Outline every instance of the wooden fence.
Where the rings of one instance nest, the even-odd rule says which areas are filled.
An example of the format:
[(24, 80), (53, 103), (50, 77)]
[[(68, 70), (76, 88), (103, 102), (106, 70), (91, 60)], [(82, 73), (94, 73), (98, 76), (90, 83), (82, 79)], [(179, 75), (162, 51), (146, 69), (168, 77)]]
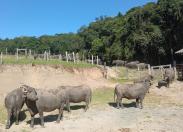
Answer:
[[(66, 52), (61, 54), (55, 55), (51, 55), (50, 51), (46, 51), (42, 54), (32, 54), (32, 51), (31, 50), (23, 49), (17, 49), (19, 48), (16, 49), (15, 58), (17, 61), (21, 59), (22, 57), (23, 56), (29, 59), (40, 59), (48, 61), (51, 60), (55, 59), (56, 61), (56, 59), (62, 61), (72, 62), (77, 63), (81, 61), (83, 61), (87, 63), (91, 63), (92, 65), (95, 64), (99, 65), (100, 64), (100, 60), (98, 56), (96, 56), (92, 55), (92, 54), (88, 56), (84, 56), (84, 53), (81, 57), (79, 54), (80, 53), (71, 52), (71, 53), (66, 51)], [(4, 57), (3, 52), (1, 52), (0, 57), (0, 64), (3, 64), (3, 59)], [(6, 57), (8, 54), (6, 50), (6, 52)]]
[[(171, 65), (172, 64), (170, 64), (166, 65), (152, 66), (150, 67), (151, 71), (151, 75), (155, 76), (159, 76), (157, 75), (158, 73), (161, 77), (162, 79), (163, 77), (163, 75), (165, 71), (165, 68), (172, 68)], [(158, 71), (158, 72), (157, 73), (157, 71)], [(159, 71), (160, 71), (160, 72), (159, 73)]]

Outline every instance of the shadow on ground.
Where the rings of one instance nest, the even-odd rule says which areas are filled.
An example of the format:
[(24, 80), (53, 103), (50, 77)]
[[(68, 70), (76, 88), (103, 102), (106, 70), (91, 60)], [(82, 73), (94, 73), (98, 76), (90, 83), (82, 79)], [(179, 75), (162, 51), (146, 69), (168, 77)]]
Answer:
[[(127, 108), (132, 107), (136, 107), (136, 103), (134, 102), (130, 103), (123, 103), (123, 106)], [(115, 108), (117, 107), (116, 103), (112, 102), (109, 102), (108, 105)]]
[[(56, 115), (48, 115), (44, 116), (44, 122), (53, 122), (57, 120), (58, 114), (54, 114)], [(85, 105), (72, 105), (74, 106), (70, 106), (71, 111), (74, 110), (82, 109), (85, 108)], [(40, 118), (38, 117), (39, 118), (35, 118), (34, 121), (34, 125), (39, 125), (40, 123)], [(28, 119), (27, 124), (30, 124), (31, 122), (31, 120), (29, 120)], [(67, 108), (65, 108), (63, 109), (67, 111)]]
[(85, 105), (73, 105), (70, 107), (71, 109), (72, 110), (84, 109), (85, 107)]
[[(26, 118), (26, 114), (24, 113), (28, 110), (26, 109), (27, 110), (20, 111), (19, 116), (19, 122), (21, 122), (25, 120)], [(11, 120), (10, 118), (11, 122), (10, 127), (16, 122), (16, 117), (15, 116), (11, 116)]]

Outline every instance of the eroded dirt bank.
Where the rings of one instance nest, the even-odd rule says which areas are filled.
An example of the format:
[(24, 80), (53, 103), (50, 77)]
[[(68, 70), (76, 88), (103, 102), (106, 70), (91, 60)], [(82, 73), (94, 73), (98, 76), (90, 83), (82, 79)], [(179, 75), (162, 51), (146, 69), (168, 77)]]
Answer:
[(103, 78), (102, 73), (102, 72), (99, 68), (93, 67), (95, 68), (68, 68), (51, 66), (41, 65), (34, 66), (28, 65), (3, 65), (1, 66), (0, 67), (0, 85), (1, 83), (0, 90), (0, 94), (6, 93), (16, 88), (22, 84), (20, 83), (22, 83), (38, 88), (50, 89), (62, 85), (77, 85), (86, 84), (90, 86), (90, 87), (94, 89), (95, 88), (109, 87), (113, 84)]

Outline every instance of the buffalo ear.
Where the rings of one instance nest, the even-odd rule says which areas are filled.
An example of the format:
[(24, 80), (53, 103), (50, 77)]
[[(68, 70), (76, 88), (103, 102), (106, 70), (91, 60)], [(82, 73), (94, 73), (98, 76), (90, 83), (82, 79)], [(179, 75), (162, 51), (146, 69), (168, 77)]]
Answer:
[(28, 91), (27, 90), (25, 87), (22, 87), (22, 92), (25, 94), (27, 94)]

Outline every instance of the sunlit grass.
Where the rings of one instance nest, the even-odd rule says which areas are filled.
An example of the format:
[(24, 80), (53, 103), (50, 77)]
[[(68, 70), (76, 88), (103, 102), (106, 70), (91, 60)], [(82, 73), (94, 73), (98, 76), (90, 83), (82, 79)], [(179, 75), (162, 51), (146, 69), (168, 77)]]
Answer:
[(10, 64), (8, 65), (15, 64), (25, 64), (40, 65), (61, 65), (65, 67), (69, 67), (82, 68), (87, 68), (94, 67), (97, 65), (93, 65), (85, 62), (76, 62), (78, 63), (70, 62), (69, 60), (69, 62), (58, 60), (60, 59), (52, 59), (47, 61), (42, 59), (37, 59), (35, 60), (31, 58), (27, 57), (27, 58), (24, 56), (19, 57), (18, 61), (16, 57), (16, 56), (11, 55), (13, 56), (8, 55), (10, 56), (4, 56), (3, 59), (3, 64)]
[(97, 104), (107, 104), (112, 101), (113, 101), (113, 97), (114, 93), (113, 91), (115, 91), (111, 88), (107, 88), (103, 89), (96, 89), (93, 91), (92, 104), (96, 105)]
[(0, 106), (0, 122), (1, 124), (5, 124), (5, 123), (7, 116), (7, 112), (5, 108), (1, 103)]

